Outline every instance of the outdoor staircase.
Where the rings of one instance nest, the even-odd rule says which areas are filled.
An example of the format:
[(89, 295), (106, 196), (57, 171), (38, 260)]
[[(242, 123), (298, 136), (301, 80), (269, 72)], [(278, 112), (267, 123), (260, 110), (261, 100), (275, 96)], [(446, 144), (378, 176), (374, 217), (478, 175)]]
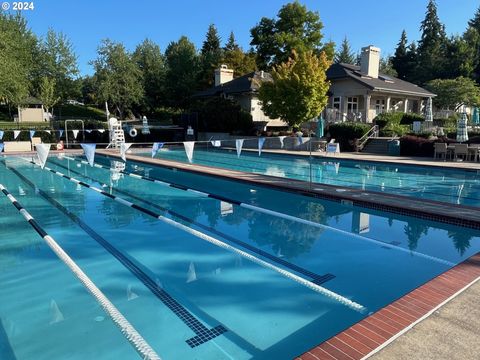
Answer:
[(378, 137), (374, 138), (369, 138), (362, 150), (362, 153), (380, 154), (387, 155), (389, 150), (389, 142), (393, 140), (392, 139), (391, 137)]

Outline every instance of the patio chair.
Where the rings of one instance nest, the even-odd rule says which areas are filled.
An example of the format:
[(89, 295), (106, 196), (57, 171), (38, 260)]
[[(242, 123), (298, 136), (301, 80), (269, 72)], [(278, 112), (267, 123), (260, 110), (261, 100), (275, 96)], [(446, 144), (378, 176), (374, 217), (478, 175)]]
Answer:
[(455, 144), (454, 149), (454, 159), (457, 160), (460, 156), (463, 160), (467, 160), (468, 156), (468, 145), (466, 144)]
[(438, 158), (436, 157), (443, 158), (445, 161), (447, 157), (447, 144), (445, 143), (434, 143), (434, 159)]

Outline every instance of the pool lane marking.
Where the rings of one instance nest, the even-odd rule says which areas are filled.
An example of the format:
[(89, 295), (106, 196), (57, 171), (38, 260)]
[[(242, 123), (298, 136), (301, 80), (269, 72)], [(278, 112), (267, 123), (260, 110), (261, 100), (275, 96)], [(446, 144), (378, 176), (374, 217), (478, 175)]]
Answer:
[[(208, 197), (252, 210), (258, 212), (286, 219), (292, 221), (339, 233), (348, 237), (352, 237), (378, 245), (385, 248), (397, 250), (411, 255), (415, 255), (422, 258), (452, 267), (456, 265), (456, 264), (450, 261), (401, 247), (393, 244), (356, 234), (347, 231), (294, 216), (282, 213), (231, 199), (218, 195), (194, 189), (189, 189), (193, 192), (202, 194), (203, 197)], [(161, 181), (157, 179), (124, 171), (119, 172), (134, 178), (140, 178), (152, 182), (186, 191), (190, 188), (178, 184)], [(70, 157), (64, 156), (64, 158), (83, 163), (88, 165), (88, 162)], [(110, 168), (100, 164), (95, 164), (97, 168), (102, 168), (110, 170)]]
[[(130, 207), (135, 209), (179, 229), (219, 247), (239, 255), (263, 267), (274, 271), (312, 290), (338, 302), (358, 312), (363, 313), (367, 311), (366, 307), (330, 290), (274, 265), (237, 248), (208, 235), (165, 217), (139, 205), (133, 203)], [(46, 166), (43, 169), (50, 172), (93, 190), (94, 187), (79, 180), (73, 178)], [(96, 187), (96, 191), (102, 195), (110, 198), (113, 200), (123, 204), (127, 200), (119, 201), (117, 196), (112, 195)], [(40, 166), (32, 161), (28, 161), (36, 166)]]
[(186, 325), (195, 333), (195, 336), (186, 340), (187, 344), (192, 348), (202, 344), (228, 331), (223, 325), (219, 325), (211, 329), (209, 329), (204, 325), (162, 288), (158, 286), (156, 282), (137, 265), (126, 256), (119, 251), (104, 238), (84, 222), (76, 215), (70, 211), (34, 184), (15, 169), (5, 166), (11, 171), (48, 201), (51, 204), (67, 216), (113, 256), (136, 277), (166, 306)]
[[(113, 188), (115, 192), (122, 194), (134, 199), (142, 202), (182, 220), (205, 230), (209, 232), (220, 236), (225, 239), (265, 258), (277, 263), (298, 273), (309, 277), (313, 279), (313, 282), (320, 285), (336, 277), (335, 275), (328, 273), (321, 275), (315, 273), (267, 252), (240, 240), (206, 225), (200, 223), (172, 210), (162, 207), (152, 202), (117, 188)], [(73, 173), (89, 179), (98, 183), (98, 180), (74, 170), (68, 169), (65, 165), (52, 161), (49, 162), (67, 170), (71, 173)], [(196, 192), (195, 190), (191, 190), (192, 192)]]
[(9, 192), (1, 183), (0, 190), (9, 200), (30, 225), (42, 238), (57, 256), (72, 272), (96, 300), (107, 314), (117, 326), (129, 342), (143, 359), (160, 360), (161, 358), (113, 304), (83, 271), (58, 244), (36, 221)]

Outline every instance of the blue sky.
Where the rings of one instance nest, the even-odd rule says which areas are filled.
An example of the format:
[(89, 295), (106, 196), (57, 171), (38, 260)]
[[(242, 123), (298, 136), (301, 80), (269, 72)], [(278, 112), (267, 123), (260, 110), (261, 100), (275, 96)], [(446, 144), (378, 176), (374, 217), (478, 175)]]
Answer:
[[(92, 68), (87, 63), (96, 57), (96, 50), (101, 40), (107, 38), (124, 43), (129, 50), (133, 50), (137, 44), (147, 37), (158, 43), (163, 52), (169, 43), (186, 34), (200, 49), (209, 23), (215, 23), (224, 42), (232, 29), (240, 45), (248, 50), (250, 41), (249, 30), (263, 17), (274, 17), (283, 4), (289, 1), (271, 0), (240, 0), (236, 1), (206, 0), (130, 0), (33, 0), (36, 9), (25, 13), (30, 25), (34, 32), (41, 35), (45, 34), (49, 27), (66, 34), (72, 42), (79, 61), (79, 66), (82, 74), (92, 74)], [(424, 16), (428, 0), (344, 0), (340, 1), (322, 0), (301, 0), (309, 9), (318, 11), (323, 22), (325, 39), (331, 39), (339, 44), (346, 35), (354, 49), (370, 44), (380, 47), (383, 55), (392, 53), (399, 39), (402, 29), (406, 29), (409, 40), (416, 40), (420, 37), (419, 29), (420, 23)], [(445, 25), (448, 34), (463, 33), (468, 20), (472, 17), (479, 5), (478, 0), (437, 0), (439, 17)]]

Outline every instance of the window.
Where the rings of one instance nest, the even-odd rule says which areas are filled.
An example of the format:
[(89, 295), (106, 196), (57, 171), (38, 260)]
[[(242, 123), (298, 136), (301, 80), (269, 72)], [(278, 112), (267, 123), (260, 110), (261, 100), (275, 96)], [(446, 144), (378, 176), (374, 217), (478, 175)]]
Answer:
[(339, 110), (340, 110), (341, 106), (341, 97), (334, 97), (333, 100), (333, 108)]
[(385, 100), (379, 99), (376, 100), (375, 109), (377, 114), (382, 113), (385, 111)]
[(347, 100), (347, 112), (352, 113), (354, 113), (358, 111), (358, 97), (348, 97)]

